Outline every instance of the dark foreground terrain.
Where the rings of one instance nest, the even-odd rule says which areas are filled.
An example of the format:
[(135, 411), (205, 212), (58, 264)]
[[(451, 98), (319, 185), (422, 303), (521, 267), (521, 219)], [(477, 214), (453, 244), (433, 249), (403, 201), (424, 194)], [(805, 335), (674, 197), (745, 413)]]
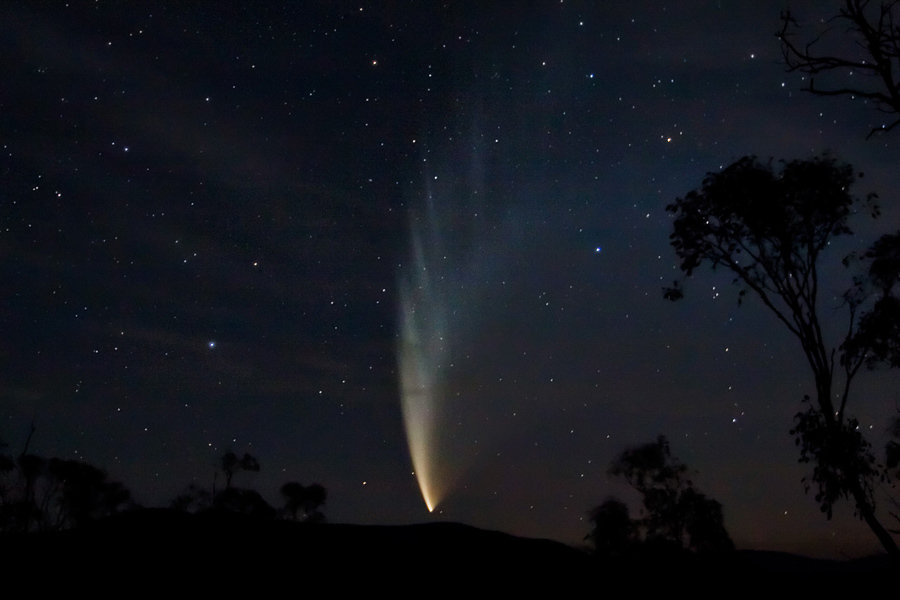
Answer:
[(95, 591), (97, 597), (121, 596), (124, 592), (166, 588), (173, 592), (227, 592), (236, 595), (292, 597), (334, 591), (393, 592), (404, 597), (439, 597), (479, 591), (523, 592), (553, 589), (557, 595), (584, 594), (603, 596), (610, 590), (655, 593), (688, 592), (694, 597), (719, 597), (752, 590), (804, 591), (831, 590), (834, 585), (852, 584), (857, 590), (887, 579), (896, 592), (897, 575), (885, 557), (847, 562), (821, 561), (777, 553), (739, 551), (728, 555), (701, 559), (690, 555), (646, 555), (618, 561), (600, 560), (583, 551), (554, 541), (523, 538), (451, 523), (398, 526), (363, 526), (339, 524), (304, 524), (285, 521), (251, 519), (235, 514), (188, 514), (162, 509), (146, 509), (110, 518), (82, 530), (43, 534), (0, 536), (2, 564), (9, 581), (30, 581), (40, 585), (35, 590)]

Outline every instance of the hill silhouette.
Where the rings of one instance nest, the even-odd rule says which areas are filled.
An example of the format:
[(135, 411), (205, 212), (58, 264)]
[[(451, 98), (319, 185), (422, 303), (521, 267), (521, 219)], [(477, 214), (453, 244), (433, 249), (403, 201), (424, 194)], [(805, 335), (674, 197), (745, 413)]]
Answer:
[(586, 553), (556, 541), (522, 538), (454, 523), (386, 526), (296, 522), (272, 519), (259, 519), (240, 514), (212, 511), (194, 514), (168, 509), (150, 508), (119, 514), (80, 529), (30, 534), (6, 534), (1, 537), (6, 563), (19, 572), (49, 570), (73, 574), (104, 571), (129, 580), (160, 572), (196, 581), (218, 582), (225, 572), (240, 573), (261, 581), (289, 581), (302, 572), (305, 580), (339, 588), (361, 584), (413, 589), (413, 579), (434, 578), (452, 585), (485, 578), (533, 583), (547, 579), (548, 575), (574, 581), (590, 571), (592, 560)]
[(303, 585), (306, 589), (392, 591), (408, 595), (484, 588), (525, 591), (540, 588), (560, 592), (623, 586), (636, 590), (663, 592), (688, 586), (695, 596), (713, 595), (733, 585), (766, 587), (792, 581), (806, 591), (846, 578), (864, 584), (893, 574), (886, 557), (846, 562), (816, 560), (771, 552), (739, 551), (716, 557), (701, 557), (691, 554), (642, 555), (619, 561), (601, 561), (587, 552), (555, 541), (519, 537), (455, 523), (436, 523), (388, 526), (293, 522), (218, 512), (191, 514), (169, 509), (141, 509), (108, 517), (85, 527), (65, 531), (0, 535), (4, 566), (20, 578), (63, 587), (82, 580), (110, 586), (132, 586), (136, 582), (170, 581), (197, 589), (234, 591), (237, 586)]

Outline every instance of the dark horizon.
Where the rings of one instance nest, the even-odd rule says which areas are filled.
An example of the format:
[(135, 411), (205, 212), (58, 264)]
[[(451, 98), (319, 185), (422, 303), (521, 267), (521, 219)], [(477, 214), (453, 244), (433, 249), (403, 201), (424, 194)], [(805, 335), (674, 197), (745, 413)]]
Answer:
[[(519, 9), (470, 3), (263, 2), (247, 5), (8, 2), (0, 5), (0, 59), (6, 83), (0, 91), (0, 274), (6, 283), (0, 322), (0, 437), (16, 455), (36, 423), (29, 451), (102, 466), (145, 506), (164, 506), (191, 483), (211, 488), (219, 458), (228, 450), (258, 457), (262, 470), (234, 477), (275, 504), (284, 481), (317, 482), (329, 489), (325, 514), (332, 523), (393, 524), (446, 521), (579, 545), (589, 530), (588, 511), (612, 494), (635, 504), (635, 495), (606, 472), (623, 449), (666, 435), (705, 493), (723, 504), (726, 528), (737, 546), (840, 559), (873, 554), (881, 547), (847, 501), (828, 522), (800, 481), (808, 472), (788, 431), (813, 383), (797, 341), (752, 297), (739, 306), (727, 273), (698, 273), (688, 285), (689, 302), (667, 303), (661, 291), (679, 275), (665, 206), (700, 185), (704, 176), (748, 155), (787, 160), (832, 152), (862, 173), (854, 193), (878, 192), (884, 215), (875, 222), (861, 216), (823, 259), (824, 304), (835, 309), (851, 278), (839, 260), (900, 222), (896, 185), (897, 132), (865, 138), (883, 116), (868, 103), (806, 94), (799, 74), (786, 73), (776, 33), (784, 1), (759, 2), (616, 5), (547, 1)], [(428, 366), (442, 381), (438, 442), (428, 455), (445, 493), (432, 514), (423, 502), (403, 427), (399, 357), (404, 290), (422, 289), (421, 267), (429, 273), (428, 330), (443, 346)], [(898, 372), (862, 373), (851, 406), (880, 453), (900, 404)], [(836, 10), (834, 2), (791, 2), (796, 18), (810, 24)], [(845, 323), (842, 313), (827, 324), (835, 344)]]

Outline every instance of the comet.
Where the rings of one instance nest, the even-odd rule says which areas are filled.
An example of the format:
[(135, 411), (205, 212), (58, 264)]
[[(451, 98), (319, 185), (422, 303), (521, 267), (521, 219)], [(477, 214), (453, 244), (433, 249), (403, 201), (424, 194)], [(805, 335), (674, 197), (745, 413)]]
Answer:
[[(485, 296), (485, 284), (500, 265), (505, 243), (510, 240), (483, 204), (482, 157), (478, 150), (469, 155), (472, 163), (468, 172), (459, 170), (460, 160), (455, 160), (439, 177), (430, 173), (424, 178), (423, 202), (411, 202), (409, 216), (409, 261), (398, 270), (397, 358), (401, 409), (413, 470), (428, 512), (433, 512), (454, 488), (479, 452), (478, 439), (485, 440), (484, 427), (473, 407), (485, 403), (481, 382), (474, 378), (478, 361), (472, 359), (490, 302)], [(477, 148), (479, 136), (466, 149)]]
[[(436, 282), (431, 271), (434, 266), (423, 244), (421, 226), (412, 217), (410, 227), (412, 243), (412, 270), (400, 282), (398, 323), (400, 323), (398, 357), (402, 413), (410, 455), (420, 490), (428, 511), (432, 512), (448, 491), (454, 477), (447, 466), (439, 461), (441, 416), (444, 409), (446, 384), (444, 366), (447, 360), (450, 346), (447, 336), (447, 289), (439, 275)], [(435, 237), (430, 235), (430, 249), (434, 249)]]

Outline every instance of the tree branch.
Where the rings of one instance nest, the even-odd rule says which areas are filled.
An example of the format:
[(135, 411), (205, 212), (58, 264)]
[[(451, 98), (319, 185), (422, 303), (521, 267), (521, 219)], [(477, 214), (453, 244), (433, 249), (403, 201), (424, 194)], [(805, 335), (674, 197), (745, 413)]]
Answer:
[[(858, 38), (855, 42), (867, 58), (856, 59), (830, 54), (816, 54), (814, 48), (827, 33), (816, 37), (801, 49), (792, 39), (793, 33), (801, 28), (790, 11), (784, 11), (781, 16), (782, 26), (776, 37), (781, 41), (782, 53), (788, 72), (799, 71), (810, 76), (809, 85), (804, 89), (813, 94), (823, 96), (857, 96), (876, 101), (879, 109), (886, 112), (900, 115), (900, 89), (895, 71), (900, 64), (900, 29), (895, 26), (894, 11), (898, 2), (881, 2), (877, 16), (870, 17), (867, 13), (869, 2), (865, 0), (847, 0), (834, 19), (839, 19), (847, 22), (850, 36)], [(852, 86), (842, 86), (831, 89), (816, 87), (814, 74), (841, 72), (851, 74), (857, 71), (877, 77), (881, 84), (882, 89), (874, 91)], [(867, 134), (867, 139), (876, 133), (888, 131), (900, 123), (899, 118), (887, 127), (875, 127)]]

